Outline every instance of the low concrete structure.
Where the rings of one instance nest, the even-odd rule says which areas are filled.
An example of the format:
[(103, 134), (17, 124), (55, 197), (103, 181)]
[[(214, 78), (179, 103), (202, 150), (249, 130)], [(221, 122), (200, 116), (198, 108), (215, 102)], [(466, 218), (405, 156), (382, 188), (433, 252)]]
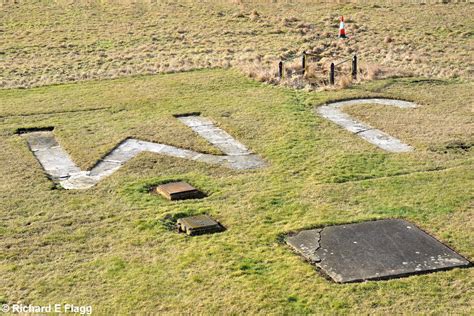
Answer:
[(196, 199), (205, 197), (205, 194), (200, 191), (189, 184), (185, 182), (179, 181), (181, 182), (173, 182), (160, 185), (156, 187), (156, 192), (160, 194), (169, 200), (173, 201), (175, 200)]
[(302, 231), (287, 238), (287, 242), (294, 250), (319, 268), (334, 281), (340, 283), (385, 279), (460, 267), (467, 267), (471, 265), (469, 261), (411, 223), (403, 220), (391, 219), (332, 226), (316, 229)]
[(192, 236), (197, 235), (206, 234), (224, 231), (225, 229), (219, 222), (213, 219), (207, 215), (198, 215), (194, 216), (182, 218), (177, 221), (177, 228), (179, 232), (184, 232), (188, 235)]

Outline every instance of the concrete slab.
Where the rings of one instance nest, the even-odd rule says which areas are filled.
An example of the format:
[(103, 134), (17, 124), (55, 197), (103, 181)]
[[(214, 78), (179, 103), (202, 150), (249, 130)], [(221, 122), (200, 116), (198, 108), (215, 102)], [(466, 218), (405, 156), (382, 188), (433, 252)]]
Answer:
[(96, 176), (95, 177), (90, 175), (88, 171), (81, 171), (81, 172), (73, 174), (70, 175), (68, 179), (60, 181), (60, 185), (65, 189), (70, 190), (87, 189), (92, 187), (97, 184), (100, 180), (100, 178)]
[(322, 261), (317, 254), (317, 250), (320, 248), (320, 244), (321, 234), (322, 229), (314, 229), (302, 231), (295, 235), (287, 239), (287, 243), (297, 252), (308, 260), (312, 263), (316, 263)]
[(122, 162), (116, 161), (109, 161), (105, 160), (107, 161), (101, 161), (92, 168), (89, 174), (90, 176), (97, 177), (97, 179), (99, 179), (103, 178), (112, 174), (116, 171), (122, 166)]
[(345, 106), (360, 104), (377, 104), (393, 106), (401, 108), (414, 108), (418, 106), (414, 103), (400, 100), (373, 98), (375, 99), (357, 99), (335, 102), (322, 106), (316, 108), (316, 112), (325, 118), (333, 122), (373, 144), (384, 150), (396, 153), (409, 152), (414, 150), (414, 148), (408, 145), (403, 143), (398, 139), (391, 136), (377, 129), (371, 127), (354, 119), (341, 111), (341, 108)]
[(460, 267), (467, 267), (471, 265), (469, 261), (411, 223), (403, 220), (395, 219), (389, 219), (352, 224), (331, 226), (316, 230), (303, 231), (293, 236), (287, 238), (287, 243), (296, 251), (312, 262), (336, 282), (342, 283), (385, 279)]
[(322, 106), (317, 109), (319, 114), (328, 119), (332, 121), (340, 126), (353, 133), (358, 133), (372, 128), (367, 125), (361, 123), (353, 119), (348, 115), (340, 111), (339, 109), (328, 106)]
[(75, 173), (80, 172), (80, 170), (71, 159), (67, 153), (61, 148), (50, 131), (45, 132), (35, 132), (22, 134), (22, 137), (25, 137), (32, 152), (50, 178), (53, 180), (68, 178), (70, 173)]
[(227, 156), (220, 156), (208, 154), (199, 154), (192, 158), (193, 161), (196, 161), (210, 164), (215, 165), (223, 165), (227, 167), (232, 168), (233, 167), (226, 165), (227, 160)]
[(177, 223), (177, 227), (179, 232), (184, 232), (191, 236), (211, 233), (220, 232), (226, 229), (221, 225), (221, 224), (207, 215), (197, 215), (199, 216), (194, 216), (178, 219)]
[[(142, 152), (146, 151), (156, 153), (160, 153), (161, 151), (166, 145), (163, 144), (150, 142), (133, 139), (130, 139), (130, 141), (134, 141), (135, 145)], [(173, 146), (168, 146), (171, 147)]]
[(381, 131), (376, 129), (368, 130), (361, 132), (357, 135), (369, 142), (387, 151), (398, 153), (413, 151), (413, 147), (403, 143), (399, 140)]
[(215, 126), (211, 125), (207, 125), (205, 126), (195, 126), (191, 127), (191, 129), (211, 143), (225, 142), (233, 138), (228, 134), (219, 128)]
[(127, 139), (121, 143), (96, 164), (90, 171), (81, 171), (57, 142), (52, 131), (30, 132), (21, 135), (26, 138), (30, 148), (50, 178), (59, 182), (65, 189), (86, 189), (91, 187), (107, 176), (112, 174), (128, 161), (140, 153), (146, 151), (179, 158), (219, 165), (238, 170), (253, 169), (265, 166), (264, 161), (256, 155), (250, 153), (245, 146), (234, 139), (224, 131), (214, 126), (212, 122), (208, 119), (197, 116), (186, 116), (177, 118), (195, 130), (199, 134), (227, 155), (216, 155), (204, 154), (190, 150), (162, 144), (133, 139)]
[(35, 156), (49, 176), (52, 180), (61, 179), (67, 177), (71, 173), (79, 172), (80, 170), (74, 163), (67, 154), (59, 147), (53, 147), (46, 150), (40, 150), (33, 152)]
[(225, 160), (224, 165), (225, 166), (232, 169), (238, 170), (242, 170), (257, 169), (262, 168), (265, 166), (265, 162), (258, 156), (254, 154), (250, 155), (244, 156), (224, 156)]
[(111, 161), (118, 162), (123, 164), (134, 157), (138, 154), (143, 151), (143, 147), (139, 142), (134, 139), (128, 139), (124, 141), (107, 155), (101, 160), (107, 161)]
[(214, 125), (212, 121), (204, 117), (197, 115), (187, 115), (185, 116), (179, 116), (177, 117), (181, 122), (190, 127), (198, 126), (213, 125)]
[(158, 153), (161, 154), (185, 159), (189, 159), (191, 160), (195, 158), (195, 157), (200, 154), (197, 152), (185, 149), (178, 148), (173, 146), (163, 145), (163, 146)]
[(250, 155), (251, 153), (246, 147), (239, 142), (238, 142), (233, 139), (231, 139), (224, 142), (219, 143), (217, 142), (213, 143), (213, 145), (220, 149), (222, 152), (229, 156), (241, 156)]
[(21, 135), (28, 138), (28, 144), (31, 150), (31, 151), (44, 150), (50, 148), (59, 146), (59, 145), (54, 137), (51, 137), (52, 133), (49, 131), (42, 131), (38, 132), (34, 132), (23, 134)]
[(244, 145), (237, 141), (229, 134), (213, 124), (212, 122), (207, 119), (199, 117), (193, 116), (185, 116), (183, 117), (178, 117), (179, 120), (191, 128), (195, 132), (212, 144), (218, 148), (227, 155), (247, 155), (252, 154)]
[(378, 104), (382, 105), (395, 106), (401, 108), (415, 108), (418, 106), (412, 102), (394, 99), (376, 98), (366, 98), (364, 99), (356, 99), (341, 101), (330, 103), (333, 106), (338, 108), (340, 107), (361, 104)]
[(167, 199), (173, 201), (177, 200), (194, 199), (198, 199), (206, 196), (200, 191), (186, 182), (178, 181), (180, 182), (173, 182), (160, 185), (156, 187), (156, 192), (160, 194)]

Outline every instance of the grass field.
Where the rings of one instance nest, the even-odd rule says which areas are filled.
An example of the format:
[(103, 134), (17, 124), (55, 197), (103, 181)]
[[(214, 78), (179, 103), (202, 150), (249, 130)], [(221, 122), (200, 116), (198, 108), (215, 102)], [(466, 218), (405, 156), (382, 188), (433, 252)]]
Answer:
[[(289, 249), (283, 241), (285, 234), (305, 228), (398, 217), (412, 222), (473, 262), (474, 258), (474, 140), (472, 60), (473, 33), (472, 4), (306, 3), (299, 1), (155, 1), (53, 1), (0, 1), (0, 117), (0, 305), (18, 303), (40, 305), (63, 303), (92, 306), (95, 314), (453, 314), (471, 315), (474, 311), (474, 269), (458, 269), (385, 281), (335, 285)], [(199, 112), (268, 162), (264, 169), (242, 171), (149, 153), (141, 153), (116, 172), (89, 190), (64, 190), (49, 180), (17, 129), (53, 127), (56, 139), (83, 171), (90, 168), (121, 141), (129, 137), (214, 154), (221, 153), (172, 115)], [(330, 101), (369, 97), (397, 98), (418, 103), (417, 109), (402, 109), (371, 104), (346, 107), (344, 112), (413, 146), (416, 151), (400, 154), (388, 153), (315, 114), (314, 108)], [(226, 232), (189, 238), (170, 229), (177, 216), (210, 213), (227, 228)], [(148, 192), (150, 187), (171, 180), (184, 180), (208, 193), (206, 199), (170, 202)], [(339, 74), (336, 88), (325, 86), (327, 64), (355, 54), (359, 56), (361, 71), (357, 82)], [(303, 50), (314, 52), (318, 60), (311, 61), (305, 79), (291, 74)], [(345, 14), (349, 39), (343, 42), (335, 38), (339, 15)], [(275, 79), (278, 60), (285, 58), (289, 73), (280, 85)]]
[[(312, 93), (259, 84), (232, 70), (203, 70), (192, 72), (16, 90), (1, 90), (0, 171), (1, 220), (0, 227), (0, 301), (42, 304), (57, 302), (92, 305), (96, 313), (135, 313), (156, 312), (179, 313), (328, 313), (349, 311), (359, 313), (396, 313), (403, 306), (403, 313), (439, 313), (470, 314), (473, 304), (473, 269), (460, 269), (387, 281), (337, 285), (325, 279), (281, 242), (281, 234), (307, 227), (384, 218), (403, 218), (414, 222), (471, 260), (474, 255), (472, 188), (473, 150), (464, 150), (451, 144), (472, 142), (472, 83), (461, 81), (436, 81), (409, 79), (393, 79), (355, 86), (349, 90)], [(128, 136), (209, 152), (216, 151), (171, 115), (175, 114), (199, 111), (264, 158), (270, 166), (260, 170), (239, 172), (220, 167), (150, 154), (141, 154), (120, 170), (91, 189), (84, 191), (54, 189), (22, 138), (14, 133), (19, 127), (55, 126), (55, 136), (80, 167), (89, 168), (118, 142)], [(417, 147), (414, 153), (389, 154), (313, 114), (313, 106), (335, 99), (379, 95), (409, 99), (421, 105), (420, 109), (406, 110), (370, 106), (348, 109), (357, 117)], [(188, 238), (167, 229), (167, 218), (182, 214), (208, 213), (220, 220), (228, 229), (225, 233)], [(171, 203), (146, 192), (149, 186), (169, 179), (185, 179), (210, 195), (204, 200)]]
[[(329, 64), (358, 54), (362, 71), (361, 78), (368, 79), (399, 75), (411, 75), (435, 78), (473, 78), (472, 56), (474, 20), (468, 17), (473, 13), (472, 5), (465, 3), (424, 5), (409, 3), (370, 2), (333, 4), (316, 1), (279, 1), (275, 3), (268, 1), (188, 1), (131, 1), (65, 1), (26, 0), (4, 5), (0, 10), (0, 56), (0, 87), (27, 87), (92, 79), (111, 78), (141, 74), (149, 74), (215, 67), (235, 67), (261, 81), (275, 81), (278, 61), (283, 58), (289, 69), (295, 69), (303, 50), (316, 54), (315, 60), (308, 62), (308, 81), (289, 75), (285, 83), (291, 86), (303, 87), (314, 81), (318, 85), (325, 85)], [(340, 14), (346, 17), (349, 39), (345, 41), (336, 40)], [(348, 79), (342, 74), (337, 77), (341, 84)]]

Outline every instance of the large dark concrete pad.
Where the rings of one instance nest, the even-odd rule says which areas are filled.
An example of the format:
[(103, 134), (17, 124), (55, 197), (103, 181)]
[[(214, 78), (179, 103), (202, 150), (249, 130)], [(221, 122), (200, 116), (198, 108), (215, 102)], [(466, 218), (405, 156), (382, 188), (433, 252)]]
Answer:
[(318, 267), (327, 275), (336, 282), (341, 283), (385, 279), (460, 267), (466, 267), (472, 265), (469, 261), (411, 223), (404, 220), (390, 219), (343, 225), (328, 226), (323, 228), (303, 231), (287, 238), (287, 242), (292, 248)]

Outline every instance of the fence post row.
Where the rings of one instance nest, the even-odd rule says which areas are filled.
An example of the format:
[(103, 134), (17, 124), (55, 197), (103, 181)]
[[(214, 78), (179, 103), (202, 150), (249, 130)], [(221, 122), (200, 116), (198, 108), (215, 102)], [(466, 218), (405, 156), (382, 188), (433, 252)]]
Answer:
[(281, 61), (279, 62), (278, 71), (279, 79), (282, 79), (283, 75), (283, 62)]
[(357, 79), (357, 55), (354, 55), (352, 61), (352, 77), (353, 79)]
[[(352, 77), (353, 79), (357, 79), (357, 55), (354, 55), (352, 59)], [(331, 85), (335, 85), (335, 64), (331, 62), (330, 69), (330, 75), (329, 80)], [(301, 62), (302, 64), (302, 71), (303, 75), (305, 74), (306, 66), (306, 57), (307, 55), (305, 51), (303, 51)], [(280, 81), (283, 77), (283, 61), (280, 61), (278, 65), (278, 74)], [(349, 60), (346, 60), (342, 62), (345, 62)]]
[(331, 63), (330, 68), (330, 84), (333, 85), (334, 85), (335, 81), (335, 67), (334, 63)]

